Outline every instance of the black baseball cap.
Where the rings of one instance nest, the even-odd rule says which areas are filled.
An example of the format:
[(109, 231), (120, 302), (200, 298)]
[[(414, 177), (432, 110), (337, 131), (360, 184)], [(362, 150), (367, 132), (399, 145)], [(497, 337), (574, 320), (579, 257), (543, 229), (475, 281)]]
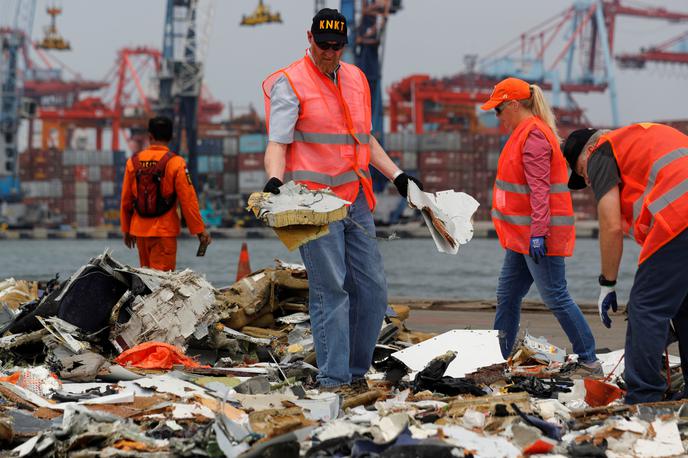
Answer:
[(329, 42), (348, 43), (346, 18), (336, 9), (322, 8), (313, 18), (311, 32), (316, 42)]
[(571, 173), (568, 184), (569, 189), (576, 190), (587, 188), (587, 185), (584, 178), (578, 174), (577, 174), (575, 169), (577, 161), (584, 147), (589, 140), (597, 131), (598, 129), (588, 128), (573, 131), (567, 138), (562, 149), (565, 157), (571, 169)]

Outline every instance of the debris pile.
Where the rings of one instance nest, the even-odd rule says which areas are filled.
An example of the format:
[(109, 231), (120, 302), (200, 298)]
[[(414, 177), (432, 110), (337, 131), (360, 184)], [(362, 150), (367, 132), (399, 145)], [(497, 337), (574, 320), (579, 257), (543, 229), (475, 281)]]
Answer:
[[(633, 406), (623, 405), (622, 351), (600, 354), (606, 375), (604, 380), (580, 379), (576, 374), (575, 356), (527, 333), (507, 361), (501, 354), (496, 330), (453, 330), (437, 336), (406, 329), (409, 307), (391, 305), (381, 329), (372, 367), (364, 382), (322, 393), (314, 382), (317, 369), (308, 313), (308, 279), (302, 266), (282, 263), (256, 272), (226, 288), (215, 288), (193, 271), (161, 272), (119, 264), (107, 251), (80, 268), (67, 281), (30, 284), (10, 280), (0, 283), (0, 299), (0, 328), (0, 456), (139, 456), (316, 457), (339, 456), (372, 457), (515, 457), (538, 454), (565, 456), (684, 456), (688, 451), (688, 400)], [(682, 391), (679, 359), (668, 359), (674, 392)]]

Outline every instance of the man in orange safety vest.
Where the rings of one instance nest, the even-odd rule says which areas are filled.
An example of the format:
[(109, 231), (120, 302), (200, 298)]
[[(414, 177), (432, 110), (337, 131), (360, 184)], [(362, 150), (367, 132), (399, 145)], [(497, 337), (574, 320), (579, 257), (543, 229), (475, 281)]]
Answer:
[(572, 169), (568, 188), (581, 189), (590, 184), (598, 202), (599, 238), (601, 256), (600, 293), (598, 304), (599, 314), (605, 326), (610, 327), (609, 309), (617, 310), (616, 284), (623, 248), (623, 233), (630, 235), (641, 247), (638, 266), (627, 307), (628, 321), (626, 336), (624, 377), (627, 387), (626, 403), (654, 402), (673, 397), (685, 396), (686, 388), (683, 393), (670, 393), (662, 374), (662, 353), (674, 334), (678, 339), (684, 379), (688, 383), (688, 270), (685, 265), (688, 252), (688, 136), (669, 126), (655, 123), (638, 123), (610, 131), (590, 129), (575, 130), (565, 141), (564, 154)]

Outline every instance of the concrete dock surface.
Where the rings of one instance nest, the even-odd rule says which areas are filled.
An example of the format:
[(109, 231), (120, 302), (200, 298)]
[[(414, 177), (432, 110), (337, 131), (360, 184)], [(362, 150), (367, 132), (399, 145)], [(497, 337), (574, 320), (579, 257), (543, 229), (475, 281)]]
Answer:
[[(406, 322), (407, 328), (420, 331), (441, 333), (453, 329), (492, 329), (495, 315), (495, 300), (456, 301), (398, 298), (390, 298), (391, 303), (408, 305), (411, 309), (410, 317)], [(572, 352), (571, 345), (555, 317), (542, 303), (531, 301), (523, 301), (521, 318), (521, 330), (526, 330), (535, 337), (543, 336), (551, 343)], [(625, 306), (620, 304), (618, 312), (610, 315), (613, 321), (611, 329), (605, 328), (599, 318), (596, 304), (581, 304), (580, 306), (596, 340), (596, 348), (620, 349), (624, 347), (626, 327)]]

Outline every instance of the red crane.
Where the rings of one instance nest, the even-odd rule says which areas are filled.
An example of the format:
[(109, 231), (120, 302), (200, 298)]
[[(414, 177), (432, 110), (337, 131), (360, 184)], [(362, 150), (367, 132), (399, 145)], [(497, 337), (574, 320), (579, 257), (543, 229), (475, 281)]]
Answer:
[[(578, 125), (585, 123), (583, 113), (571, 94), (610, 91), (614, 124), (618, 123), (613, 55), (616, 18), (620, 16), (630, 16), (674, 22), (688, 21), (688, 12), (674, 12), (661, 7), (636, 6), (620, 0), (589, 0), (585, 2), (578, 1), (564, 11), (521, 34), (518, 39), (509, 42), (478, 61), (476, 56), (468, 56), (467, 71), (448, 78), (435, 79), (425, 75), (412, 75), (389, 87), (389, 110), (391, 131), (396, 133), (402, 125), (411, 125), (416, 133), (424, 132), (426, 123), (432, 123), (437, 130), (458, 130), (475, 125), (475, 114), (460, 109), (461, 104), (473, 105), (488, 98), (494, 83), (507, 76), (516, 76), (538, 83), (543, 89), (552, 91), (555, 107), (559, 106), (558, 93), (564, 93), (567, 107), (556, 109), (563, 124)], [(643, 54), (644, 60), (687, 61), (686, 53), (670, 53), (667, 48), (687, 38), (683, 35)]]
[[(652, 46), (646, 49), (641, 49), (640, 53), (634, 53), (622, 54), (616, 57), (617, 61), (622, 68), (641, 69), (645, 68), (646, 64), (651, 62), (660, 63), (688, 64), (688, 30), (678, 36), (670, 39), (658, 45)], [(683, 50), (673, 50), (680, 45), (683, 47)]]
[(153, 113), (150, 100), (142, 84), (141, 75), (149, 71), (156, 75), (160, 70), (161, 62), (161, 52), (156, 49), (145, 47), (123, 48), (118, 53), (116, 76), (114, 81), (115, 91), (112, 107), (113, 114), (111, 127), (112, 133), (112, 150), (119, 150), (120, 130), (125, 117), (134, 118), (139, 121), (142, 117), (151, 117)]

